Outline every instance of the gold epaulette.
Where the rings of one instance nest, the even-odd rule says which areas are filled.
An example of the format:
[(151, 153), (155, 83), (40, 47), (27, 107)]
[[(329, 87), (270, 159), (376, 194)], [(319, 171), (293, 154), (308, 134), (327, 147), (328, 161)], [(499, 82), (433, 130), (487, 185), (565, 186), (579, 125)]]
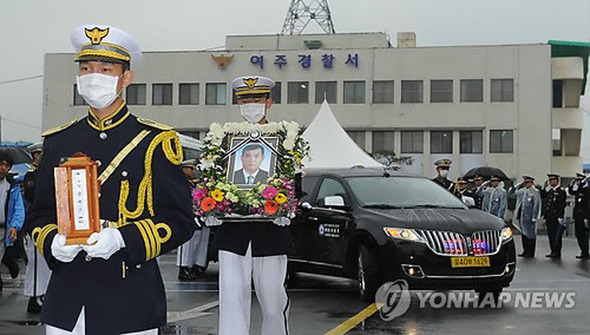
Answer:
[(36, 171), (37, 169), (37, 167), (36, 166), (32, 166), (32, 167), (28, 169), (27, 173), (31, 173)]
[(64, 124), (54, 128), (47, 130), (40, 135), (43, 137), (44, 137), (55, 134), (64, 130), (77, 123), (78, 119), (74, 119)]
[(138, 117), (137, 120), (139, 122), (142, 124), (158, 129), (168, 131), (168, 130), (172, 130), (175, 128), (174, 127), (159, 123), (155, 121), (149, 119), (141, 118)]

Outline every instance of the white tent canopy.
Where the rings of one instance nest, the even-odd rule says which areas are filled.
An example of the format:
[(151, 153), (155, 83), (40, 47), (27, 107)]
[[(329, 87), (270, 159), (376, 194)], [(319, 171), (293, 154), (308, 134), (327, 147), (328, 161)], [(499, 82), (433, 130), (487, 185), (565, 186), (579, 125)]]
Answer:
[(358, 146), (348, 135), (340, 125), (331, 110), (328, 103), (324, 101), (318, 113), (303, 134), (303, 136), (310, 144), (310, 159), (306, 159), (303, 163), (305, 169), (311, 169), (350, 168), (356, 166), (362, 166), (368, 168), (382, 168), (383, 166)]

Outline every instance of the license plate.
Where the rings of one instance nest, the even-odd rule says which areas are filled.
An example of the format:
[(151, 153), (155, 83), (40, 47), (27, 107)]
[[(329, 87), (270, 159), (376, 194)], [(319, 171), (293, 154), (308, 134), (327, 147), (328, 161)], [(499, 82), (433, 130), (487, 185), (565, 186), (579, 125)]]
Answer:
[(490, 261), (489, 257), (452, 257), (451, 260), (451, 268), (466, 267), (490, 267)]

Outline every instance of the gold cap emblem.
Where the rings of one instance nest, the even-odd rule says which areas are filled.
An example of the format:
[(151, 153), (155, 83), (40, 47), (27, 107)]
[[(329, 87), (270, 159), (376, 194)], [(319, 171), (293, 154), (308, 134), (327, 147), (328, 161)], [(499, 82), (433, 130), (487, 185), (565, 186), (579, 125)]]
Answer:
[(107, 36), (109, 32), (109, 28), (102, 30), (97, 27), (96, 27), (92, 29), (86, 29), (85, 27), (85, 34), (90, 40), (92, 45), (96, 45), (100, 44), (103, 39)]
[(253, 89), (257, 83), (258, 82), (258, 78), (244, 78), (243, 81), (246, 86), (250, 89)]

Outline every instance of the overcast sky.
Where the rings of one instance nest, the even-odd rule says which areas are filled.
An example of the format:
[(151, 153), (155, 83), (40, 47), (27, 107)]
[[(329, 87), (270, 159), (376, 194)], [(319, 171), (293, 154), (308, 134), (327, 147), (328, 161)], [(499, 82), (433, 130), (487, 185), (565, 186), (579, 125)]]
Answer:
[[(0, 108), (2, 140), (38, 140), (40, 132), (43, 82), (40, 78), (11, 83), (5, 81), (43, 75), (43, 54), (59, 52), (73, 52), (69, 39), (71, 31), (77, 26), (88, 23), (107, 23), (131, 33), (145, 51), (168, 50), (198, 50), (223, 46), (227, 34), (275, 34), (280, 32), (291, 0), (257, 0), (249, 1), (227, 0), (173, 0), (169, 1), (135, 0), (103, 0), (94, 2), (75, 0), (44, 1), (40, 0), (0, 0), (0, 35), (3, 45), (0, 55)], [(490, 44), (545, 43), (551, 39), (590, 42), (590, 0), (344, 0), (329, 0), (336, 32), (388, 32), (394, 41), (397, 31), (416, 31), (418, 46)], [(590, 113), (590, 99), (584, 97), (584, 107)], [(316, 28), (307, 32), (319, 32)]]

